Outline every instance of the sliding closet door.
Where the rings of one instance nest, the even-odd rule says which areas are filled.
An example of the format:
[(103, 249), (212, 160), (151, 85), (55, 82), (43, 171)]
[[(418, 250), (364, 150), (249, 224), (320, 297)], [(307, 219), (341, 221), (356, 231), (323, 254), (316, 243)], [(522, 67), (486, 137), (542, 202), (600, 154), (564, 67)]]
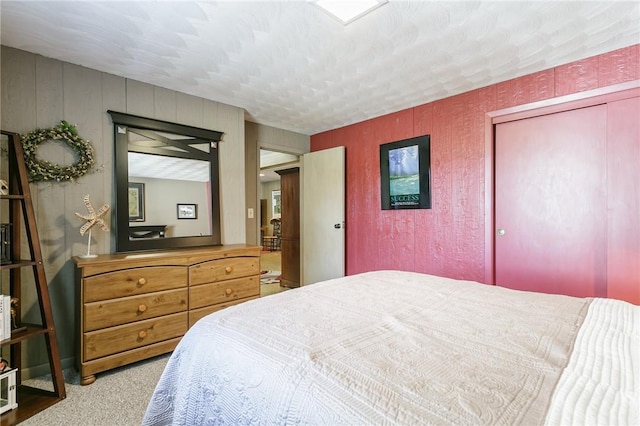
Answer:
[(607, 297), (620, 299), (640, 305), (640, 98), (636, 97), (609, 103), (607, 124), (608, 138), (607, 174), (608, 178), (608, 197), (607, 206), (608, 212)]
[(497, 285), (518, 289), (581, 296), (606, 296), (607, 266), (606, 208), (607, 186), (606, 172), (607, 114), (606, 104), (498, 124), (495, 131), (495, 281)]

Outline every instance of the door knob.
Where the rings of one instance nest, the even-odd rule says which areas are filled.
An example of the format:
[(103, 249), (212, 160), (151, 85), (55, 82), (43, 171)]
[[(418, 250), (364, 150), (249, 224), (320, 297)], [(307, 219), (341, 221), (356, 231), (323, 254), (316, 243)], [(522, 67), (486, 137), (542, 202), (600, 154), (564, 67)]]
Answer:
[(497, 235), (500, 236), (504, 236), (505, 234), (505, 230), (503, 229), (498, 229), (497, 231)]
[(339, 229), (341, 228), (341, 224), (340, 223), (336, 223), (335, 225), (334, 223), (334, 227), (335, 229)]

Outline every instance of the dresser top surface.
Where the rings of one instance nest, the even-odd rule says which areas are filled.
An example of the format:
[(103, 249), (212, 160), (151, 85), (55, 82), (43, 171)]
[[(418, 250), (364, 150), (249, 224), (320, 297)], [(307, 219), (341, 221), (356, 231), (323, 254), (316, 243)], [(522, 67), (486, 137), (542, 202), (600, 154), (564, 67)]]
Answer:
[(72, 258), (79, 268), (95, 266), (113, 263), (130, 263), (134, 264), (145, 263), (159, 264), (166, 261), (176, 265), (188, 265), (208, 260), (222, 259), (232, 257), (242, 256), (259, 257), (261, 250), (260, 246), (245, 244), (234, 244), (232, 245), (209, 246), (170, 250), (158, 250), (142, 252), (135, 252), (108, 254), (99, 255), (92, 258), (84, 258), (80, 256), (76, 256)]

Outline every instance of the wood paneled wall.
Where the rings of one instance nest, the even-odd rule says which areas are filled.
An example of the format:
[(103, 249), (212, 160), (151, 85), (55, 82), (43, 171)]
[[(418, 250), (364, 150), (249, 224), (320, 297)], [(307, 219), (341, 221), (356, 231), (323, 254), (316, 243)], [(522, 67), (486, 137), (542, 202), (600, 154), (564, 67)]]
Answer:
[[(225, 132), (220, 147), (221, 201), (222, 209), (222, 240), (224, 244), (246, 243), (245, 216), (245, 172), (244, 109), (231, 106), (67, 63), (19, 50), (2, 46), (1, 79), (1, 129), (23, 133), (39, 128), (53, 127), (63, 119), (76, 126), (81, 137), (90, 141), (96, 152), (96, 171), (70, 183), (44, 183), (32, 184), (32, 191), (55, 319), (64, 367), (73, 365), (75, 330), (74, 266), (70, 257), (86, 252), (87, 238), (79, 234), (80, 224), (73, 213), (86, 211), (81, 198), (89, 193), (95, 206), (104, 203), (114, 204), (113, 181), (113, 129), (107, 109)], [(40, 320), (35, 304), (36, 298), (33, 285), (26, 285), (23, 292), (24, 320)], [(93, 253), (111, 253), (114, 248), (111, 234), (94, 232)], [(22, 353), (41, 355), (25, 359), (25, 365), (36, 366), (46, 363), (46, 350), (27, 350)], [(72, 162), (71, 154), (55, 149), (60, 158), (45, 157), (65, 165)]]
[[(311, 136), (311, 152), (342, 145), (346, 147), (347, 207), (347, 274), (390, 268), (430, 273), (454, 278), (484, 281), (485, 277), (485, 114), (491, 111), (640, 79), (640, 44), (493, 85), (352, 125)], [(432, 210), (381, 211), (380, 203), (379, 145), (425, 134), (431, 134)]]

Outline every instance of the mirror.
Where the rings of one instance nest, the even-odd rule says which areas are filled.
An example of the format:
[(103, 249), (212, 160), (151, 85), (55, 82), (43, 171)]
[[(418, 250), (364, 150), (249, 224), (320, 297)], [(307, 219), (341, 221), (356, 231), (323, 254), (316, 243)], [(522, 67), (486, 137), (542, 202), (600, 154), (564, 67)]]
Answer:
[(115, 216), (116, 252), (123, 252), (156, 249), (166, 249), (221, 244), (217, 145), (222, 136), (220, 132), (140, 117), (108, 110), (114, 125), (116, 202), (114, 212)]

